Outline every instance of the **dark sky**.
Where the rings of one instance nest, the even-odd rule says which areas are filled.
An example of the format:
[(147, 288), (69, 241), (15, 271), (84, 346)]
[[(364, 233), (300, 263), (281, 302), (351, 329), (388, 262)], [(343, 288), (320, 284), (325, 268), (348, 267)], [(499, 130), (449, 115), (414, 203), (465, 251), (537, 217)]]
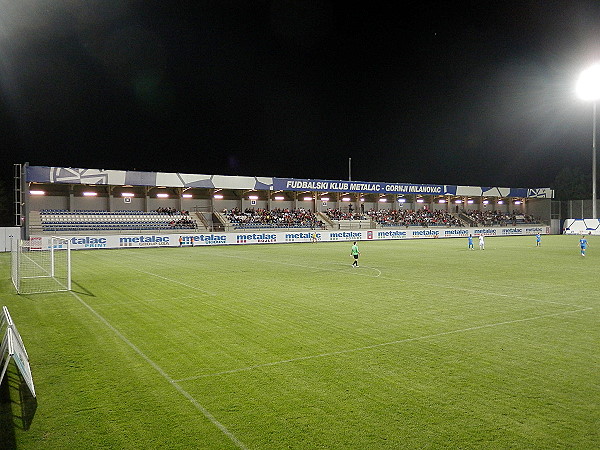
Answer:
[(575, 96), (574, 87), (580, 71), (600, 59), (600, 4), (599, 0), (340, 2), (300, 0), (131, 1), (119, 0), (20, 0), (16, 2), (0, 0), (0, 140), (4, 168), (27, 161), (34, 165), (303, 178), (347, 179), (350, 156), (353, 180), (521, 187), (548, 187), (564, 166), (591, 171), (592, 108)]

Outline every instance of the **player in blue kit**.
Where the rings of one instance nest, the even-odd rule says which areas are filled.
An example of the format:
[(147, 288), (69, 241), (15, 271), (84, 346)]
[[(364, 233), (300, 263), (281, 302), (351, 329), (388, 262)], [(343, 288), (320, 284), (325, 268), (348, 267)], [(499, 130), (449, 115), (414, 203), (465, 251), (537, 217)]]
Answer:
[(579, 243), (581, 250), (581, 255), (584, 256), (585, 256), (585, 252), (588, 244), (587, 240), (583, 234), (580, 240), (579, 239)]
[(541, 245), (541, 237), (540, 233), (537, 233), (536, 236), (536, 247), (542, 246)]
[(468, 239), (468, 249), (470, 250), (474, 250), (473, 238), (471, 234), (469, 234)]

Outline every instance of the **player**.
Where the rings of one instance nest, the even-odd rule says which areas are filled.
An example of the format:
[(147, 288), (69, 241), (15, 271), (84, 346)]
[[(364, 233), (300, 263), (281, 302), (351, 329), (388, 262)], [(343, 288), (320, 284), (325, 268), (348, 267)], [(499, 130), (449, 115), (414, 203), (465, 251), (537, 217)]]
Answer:
[(580, 241), (579, 239), (579, 243), (581, 251), (581, 256), (585, 256), (586, 249), (588, 245), (588, 242), (584, 235), (582, 235)]
[(484, 250), (485, 248), (484, 235), (482, 234), (480, 235), (479, 236), (479, 244), (480, 250)]
[(317, 234), (316, 232), (312, 232), (311, 235), (311, 242), (313, 243), (317, 243), (318, 241)]
[(360, 253), (356, 241), (355, 241), (351, 249), (351, 256), (353, 256), (354, 260), (352, 264), (353, 267), (359, 267), (358, 264), (358, 260)]
[(468, 239), (468, 249), (470, 250), (474, 250), (473, 238), (471, 234), (469, 234)]
[(536, 247), (540, 247), (541, 245), (541, 237), (540, 233), (537, 233), (536, 236)]

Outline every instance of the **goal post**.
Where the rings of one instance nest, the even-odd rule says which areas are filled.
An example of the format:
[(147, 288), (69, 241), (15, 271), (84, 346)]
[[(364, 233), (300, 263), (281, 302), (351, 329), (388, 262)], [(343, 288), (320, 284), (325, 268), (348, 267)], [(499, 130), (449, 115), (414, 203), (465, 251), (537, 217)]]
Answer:
[(69, 239), (54, 236), (46, 238), (34, 238), (30, 240), (14, 239), (11, 245), (11, 277), (17, 293), (22, 294), (47, 293), (71, 290), (71, 244)]

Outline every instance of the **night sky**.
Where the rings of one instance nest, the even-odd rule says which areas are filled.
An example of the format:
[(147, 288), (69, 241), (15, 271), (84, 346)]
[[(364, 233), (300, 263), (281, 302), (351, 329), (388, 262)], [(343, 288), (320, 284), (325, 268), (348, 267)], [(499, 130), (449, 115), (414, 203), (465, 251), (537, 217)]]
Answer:
[(576, 98), (574, 89), (579, 72), (600, 59), (600, 0), (389, 2), (338, 2), (299, 0), (131, 1), (119, 0), (0, 0), (0, 140), (3, 170), (15, 163), (91, 168), (348, 180), (348, 158), (352, 158), (352, 180), (520, 187), (548, 187), (564, 166), (591, 172), (592, 105)]

